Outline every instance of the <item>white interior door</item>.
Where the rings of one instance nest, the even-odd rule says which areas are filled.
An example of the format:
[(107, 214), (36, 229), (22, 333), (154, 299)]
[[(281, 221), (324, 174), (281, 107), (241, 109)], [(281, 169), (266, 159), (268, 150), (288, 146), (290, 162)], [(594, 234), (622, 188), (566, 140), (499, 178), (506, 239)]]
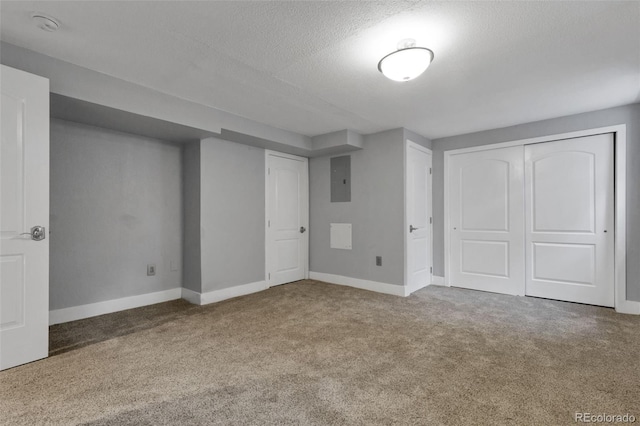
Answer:
[(48, 353), (49, 246), (48, 239), (34, 240), (31, 234), (21, 235), (35, 226), (43, 226), (45, 232), (34, 230), (35, 238), (45, 237), (49, 224), (49, 83), (47, 79), (1, 65), (0, 76), (1, 95), (0, 204), (0, 370), (12, 367), (46, 357)]
[(406, 232), (405, 236), (407, 243), (407, 285), (411, 291), (421, 288), (431, 283), (432, 252), (431, 187), (431, 176), (432, 156), (430, 151), (412, 142), (407, 142), (406, 193)]
[(613, 134), (604, 134), (525, 146), (526, 194), (526, 270), (526, 295), (605, 306), (614, 307), (614, 191)]
[(450, 228), (449, 275), (449, 285), (479, 290), (518, 295), (524, 295), (524, 241), (523, 146), (455, 154), (450, 157), (449, 170), (449, 224)]
[(266, 209), (267, 229), (266, 244), (267, 281), (270, 286), (296, 281), (307, 278), (308, 270), (308, 160), (304, 158), (267, 151), (267, 180)]

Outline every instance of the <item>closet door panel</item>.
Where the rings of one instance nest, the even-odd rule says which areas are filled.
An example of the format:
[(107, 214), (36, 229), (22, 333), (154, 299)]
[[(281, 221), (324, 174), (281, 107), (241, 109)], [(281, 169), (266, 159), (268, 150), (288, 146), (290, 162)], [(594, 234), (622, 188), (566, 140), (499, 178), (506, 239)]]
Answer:
[(614, 306), (614, 193), (613, 134), (605, 134), (525, 146), (526, 212), (526, 295), (605, 306)]
[(520, 295), (524, 294), (524, 249), (523, 146), (506, 148), (452, 155), (450, 159), (449, 176), (450, 248), (449, 281), (452, 286), (509, 294)]

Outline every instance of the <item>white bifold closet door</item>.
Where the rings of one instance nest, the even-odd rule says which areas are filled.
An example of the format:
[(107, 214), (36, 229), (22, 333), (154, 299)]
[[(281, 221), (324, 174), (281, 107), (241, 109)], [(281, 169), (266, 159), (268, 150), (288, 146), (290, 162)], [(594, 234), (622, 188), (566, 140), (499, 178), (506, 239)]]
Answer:
[(449, 283), (454, 286), (501, 293), (531, 296), (614, 307), (614, 144), (612, 133), (557, 141), (451, 155), (449, 165), (449, 220), (450, 226)]
[(513, 147), (451, 155), (449, 172), (450, 192), (449, 202), (450, 210), (450, 276), (449, 283), (454, 286), (493, 292), (518, 295), (524, 295), (524, 219), (523, 162), (523, 146)]
[(586, 137), (525, 146), (526, 214), (526, 295), (612, 307), (614, 303), (614, 191), (613, 134), (603, 134)]

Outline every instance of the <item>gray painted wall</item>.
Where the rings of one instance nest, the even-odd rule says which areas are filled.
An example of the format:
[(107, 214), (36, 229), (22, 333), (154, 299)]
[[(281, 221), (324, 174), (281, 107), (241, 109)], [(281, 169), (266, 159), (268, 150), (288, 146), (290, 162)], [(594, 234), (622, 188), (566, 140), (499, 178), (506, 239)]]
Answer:
[(201, 249), (200, 227), (201, 223), (201, 176), (200, 153), (200, 141), (184, 144), (183, 149), (182, 165), (183, 173), (183, 202), (184, 240), (182, 286), (196, 292), (202, 292)]
[[(181, 287), (182, 229), (181, 150), (179, 146), (159, 141), (64, 121), (52, 120), (51, 131), (50, 282), (50, 309), (58, 309)], [(145, 274), (147, 263), (156, 263), (157, 275), (149, 277)], [(179, 270), (170, 270), (171, 261), (175, 262)]]
[(630, 105), (514, 126), (475, 133), (433, 140), (434, 251), (434, 274), (442, 276), (444, 272), (444, 151), (449, 150), (556, 134), (626, 123), (627, 129), (627, 259), (627, 299), (640, 301), (640, 214), (640, 137), (640, 104)]
[(432, 141), (410, 130), (406, 129), (404, 129), (404, 138), (409, 140), (422, 146), (429, 149), (432, 149)]
[(262, 149), (213, 138), (201, 140), (200, 146), (201, 188), (201, 244), (202, 266), (202, 293), (248, 283), (263, 281), (265, 274), (265, 151)]
[[(362, 150), (351, 153), (352, 191), (352, 201), (345, 203), (330, 203), (330, 156), (312, 158), (309, 163), (310, 185), (310, 271), (326, 273), (397, 285), (404, 285), (404, 170), (403, 147), (404, 129), (395, 129), (388, 131), (365, 136)], [(329, 238), (330, 223), (352, 223), (353, 250), (330, 249)], [(382, 266), (375, 266), (376, 255), (382, 255)]]

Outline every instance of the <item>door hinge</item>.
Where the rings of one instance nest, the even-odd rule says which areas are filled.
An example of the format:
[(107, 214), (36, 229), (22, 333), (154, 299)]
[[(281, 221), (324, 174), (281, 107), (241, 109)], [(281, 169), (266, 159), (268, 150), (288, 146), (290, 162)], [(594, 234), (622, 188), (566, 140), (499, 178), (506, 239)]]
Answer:
[(433, 273), (433, 269), (434, 268), (430, 267), (430, 273)]
[(432, 168), (429, 168), (429, 173), (431, 176), (432, 172)]
[(272, 274), (268, 273), (268, 278), (270, 281), (271, 277), (270, 275)]
[(268, 173), (270, 176), (270, 168), (268, 168)]
[(268, 227), (270, 227), (270, 220), (268, 220)]
[(430, 217), (430, 222), (428, 223), (432, 224), (432, 217)]

